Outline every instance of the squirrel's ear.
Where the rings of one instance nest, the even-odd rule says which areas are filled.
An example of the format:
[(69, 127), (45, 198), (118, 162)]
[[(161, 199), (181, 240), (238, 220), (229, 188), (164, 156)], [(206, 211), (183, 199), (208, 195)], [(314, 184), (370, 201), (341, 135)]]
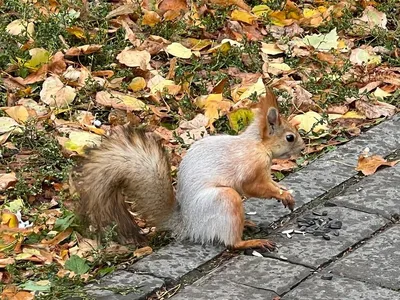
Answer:
[(280, 125), (280, 118), (278, 110), (274, 107), (270, 107), (267, 114), (268, 126), (268, 131), (270, 135), (273, 134), (276, 128), (276, 127)]

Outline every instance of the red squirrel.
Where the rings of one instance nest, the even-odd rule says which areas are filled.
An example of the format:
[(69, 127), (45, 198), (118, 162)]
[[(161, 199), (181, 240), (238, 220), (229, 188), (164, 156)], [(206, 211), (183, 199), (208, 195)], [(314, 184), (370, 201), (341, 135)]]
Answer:
[(99, 229), (114, 222), (121, 241), (138, 245), (144, 243), (145, 239), (128, 209), (129, 207), (157, 229), (173, 231), (176, 237), (202, 243), (217, 242), (234, 249), (256, 248), (261, 247), (273, 249), (275, 245), (272, 241), (263, 239), (243, 240), (242, 235), (245, 224), (244, 209), (241, 196), (264, 198), (276, 198), (292, 211), (295, 203), (292, 194), (273, 181), (271, 174), (271, 161), (275, 158), (288, 158), (301, 152), (305, 145), (296, 128), (279, 114), (277, 101), (271, 90), (267, 89), (267, 93), (260, 99), (254, 120), (244, 132), (236, 136), (226, 135), (209, 136), (195, 142), (184, 157), (179, 167), (177, 178), (177, 190), (175, 195), (172, 185), (169, 159), (164, 149), (155, 137), (129, 126), (119, 128), (96, 149), (92, 149), (84, 162), (79, 168), (80, 174), (76, 181), (76, 188), (81, 198), (79, 213), (87, 217), (89, 221)]

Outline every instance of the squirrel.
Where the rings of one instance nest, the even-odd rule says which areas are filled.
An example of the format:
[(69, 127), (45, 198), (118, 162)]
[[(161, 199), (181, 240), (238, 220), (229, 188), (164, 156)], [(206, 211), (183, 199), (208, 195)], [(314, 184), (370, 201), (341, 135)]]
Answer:
[(276, 98), (269, 88), (257, 105), (257, 111), (251, 124), (240, 135), (213, 135), (194, 142), (182, 160), (178, 170), (176, 196), (172, 184), (169, 159), (165, 150), (156, 138), (130, 126), (119, 127), (96, 148), (91, 149), (83, 163), (75, 169), (79, 175), (73, 183), (81, 198), (78, 214), (82, 215), (98, 229), (115, 222), (120, 242), (141, 245), (147, 242), (129, 211), (130, 207), (148, 222), (147, 223), (162, 230), (170, 230), (178, 237), (201, 243), (220, 243), (232, 249), (261, 248), (275, 249), (275, 243), (265, 239), (242, 240), (242, 236), (245, 224), (244, 209), (241, 197), (275, 198), (290, 209), (294, 209), (294, 199), (290, 192), (274, 181), (271, 176), (271, 164), (273, 158), (287, 158), (299, 154), (306, 147), (296, 128), (280, 115)]

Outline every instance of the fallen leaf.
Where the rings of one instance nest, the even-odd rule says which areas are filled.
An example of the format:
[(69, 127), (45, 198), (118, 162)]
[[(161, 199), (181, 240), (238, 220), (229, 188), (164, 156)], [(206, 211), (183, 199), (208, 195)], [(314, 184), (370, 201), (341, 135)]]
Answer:
[(28, 22), (25, 20), (17, 19), (13, 21), (6, 26), (6, 32), (10, 34), (11, 35), (21, 35), (26, 33), (30, 36), (32, 36), (34, 32), (34, 23), (32, 22)]
[(246, 11), (239, 10), (235, 9), (237, 10), (233, 10), (231, 14), (231, 19), (236, 21), (240, 21), (251, 25), (257, 18), (258, 17)]
[(284, 51), (279, 48), (276, 44), (268, 44), (261, 42), (262, 45), (261, 50), (264, 53), (270, 55), (275, 55), (284, 53)]
[(350, 60), (353, 64), (360, 65), (380, 64), (381, 62), (381, 56), (373, 54), (373, 52), (365, 49), (357, 48), (358, 49), (354, 49), (351, 51)]
[[(300, 115), (296, 115), (292, 120), (299, 123), (298, 127), (299, 131), (300, 129), (304, 131), (309, 134), (309, 137), (312, 138), (321, 137), (328, 129), (327, 122), (323, 119), (321, 115), (313, 111), (309, 111), (305, 113)], [(318, 135), (319, 136), (315, 136), (310, 132), (312, 132)]]
[(396, 111), (396, 107), (388, 103), (383, 102), (379, 101), (373, 102), (368, 102), (360, 100), (357, 100), (355, 103), (356, 109), (364, 115), (369, 119), (374, 119), (382, 117), (390, 117), (394, 115)]
[(134, 252), (134, 256), (138, 258), (151, 254), (153, 251), (152, 247), (146, 246), (135, 250)]
[(44, 81), (40, 95), (41, 100), (45, 103), (51, 107), (56, 107), (61, 108), (68, 107), (72, 103), (76, 96), (75, 89), (69, 86), (65, 86), (57, 76), (51, 76)]
[(359, 157), (358, 159), (358, 163), (356, 169), (356, 171), (360, 171), (366, 176), (368, 176), (374, 174), (380, 166), (393, 166), (397, 164), (400, 160), (389, 162), (386, 160), (381, 156), (377, 155), (367, 156), (362, 153)]
[[(18, 228), (18, 223), (19, 225), (18, 219), (16, 215), (8, 211), (3, 211), (1, 214), (1, 223), (4, 225), (6, 225), (11, 228)], [(0, 179), (0, 183), (2, 179), (2, 177), (1, 176)]]
[(143, 16), (142, 23), (142, 25), (147, 25), (151, 27), (153, 27), (157, 24), (161, 22), (161, 17), (154, 11), (150, 11), (146, 10)]
[(129, 87), (132, 91), (136, 92), (142, 90), (146, 87), (146, 82), (144, 78), (142, 77), (134, 77), (129, 85)]
[(249, 11), (252, 9), (242, 0), (209, 0), (209, 3), (211, 3), (219, 5), (226, 7), (228, 6), (235, 5), (239, 7), (240, 8), (244, 9), (245, 11)]
[(387, 22), (387, 18), (385, 13), (379, 11), (375, 8), (372, 6), (367, 6), (364, 11), (362, 16), (360, 20), (365, 22), (369, 25), (370, 29), (372, 29), (376, 26), (380, 27), (381, 28), (386, 29)]
[(110, 19), (114, 17), (122, 15), (126, 15), (130, 14), (135, 13), (138, 8), (139, 8), (138, 5), (137, 5), (133, 3), (128, 3), (130, 4), (125, 4), (118, 7), (107, 14), (106, 19)]
[(263, 94), (265, 94), (266, 91), (265, 86), (263, 82), (261, 77), (259, 77), (256, 83), (250, 86), (239, 98), (239, 100), (242, 100), (250, 97), (251, 96), (255, 96), (257, 97)]
[(51, 245), (57, 245), (64, 240), (70, 236), (73, 230), (72, 228), (69, 228), (65, 230), (56, 235), (55, 237), (49, 240), (42, 240), (41, 242), (42, 244)]
[(192, 51), (181, 44), (179, 43), (174, 42), (166, 47), (165, 51), (169, 54), (179, 58), (187, 59), (191, 57), (192, 55)]
[(23, 123), (27, 121), (29, 117), (29, 114), (27, 110), (24, 106), (12, 106), (14, 107), (7, 108), (5, 111), (9, 116), (19, 123)]
[(111, 107), (128, 111), (140, 111), (145, 110), (148, 108), (146, 104), (140, 100), (136, 98), (119, 92), (111, 91), (101, 91), (96, 94), (96, 102), (107, 107)]
[(377, 87), (375, 91), (374, 92), (375, 97), (380, 98), (382, 99), (386, 97), (390, 97), (392, 94), (387, 92), (383, 90), (378, 87)]
[(69, 33), (73, 35), (79, 39), (84, 39), (85, 37), (85, 32), (83, 28), (75, 26), (71, 26), (73, 27), (67, 27), (66, 30)]
[(309, 45), (320, 51), (329, 51), (332, 49), (337, 49), (338, 45), (338, 36), (336, 31), (336, 27), (329, 32), (330, 33), (324, 34), (319, 34), (307, 35), (301, 40), (307, 45)]
[(254, 113), (251, 110), (247, 109), (239, 109), (235, 111), (228, 114), (229, 124), (232, 129), (237, 132), (244, 128), (249, 124), (250, 124), (254, 117)]
[(63, 141), (62, 146), (67, 150), (78, 153), (80, 155), (84, 155), (85, 151), (87, 148), (91, 148), (95, 146), (98, 146), (101, 142), (101, 136), (90, 132), (84, 131), (80, 131), (74, 130), (69, 133), (69, 136), (67, 140)]
[(178, 12), (182, 10), (186, 12), (189, 8), (186, 0), (162, 0), (158, 5), (158, 9), (163, 12), (168, 11), (176, 11)]
[(222, 94), (210, 94), (210, 95), (203, 97), (199, 97), (196, 102), (199, 107), (204, 109), (205, 111), (204, 115), (209, 119), (208, 126), (211, 126), (214, 121), (218, 119), (221, 115), (229, 111), (229, 110), (231, 106), (231, 102), (224, 99)]
[(41, 65), (48, 63), (50, 57), (50, 53), (45, 49), (41, 48), (35, 48), (28, 51), (31, 56), (31, 59), (27, 60), (23, 65), (27, 68), (34, 71), (37, 71)]
[(288, 159), (274, 159), (272, 162), (271, 170), (276, 171), (288, 171), (292, 170), (297, 167), (297, 166), (296, 162), (294, 162)]
[(124, 50), (120, 52), (117, 56), (117, 58), (120, 63), (130, 67), (138, 67), (143, 70), (149, 70), (150, 68), (150, 64), (149, 64), (151, 57), (150, 53), (146, 50), (140, 50), (142, 51), (131, 49), (124, 49)]
[(76, 56), (92, 54), (99, 51), (103, 46), (101, 45), (94, 44), (92, 45), (85, 45), (77, 47), (73, 47), (69, 49), (65, 52), (65, 55), (70, 56)]
[(21, 127), (14, 119), (7, 117), (0, 117), (0, 134), (11, 132), (12, 133), (20, 133), (22, 132)]

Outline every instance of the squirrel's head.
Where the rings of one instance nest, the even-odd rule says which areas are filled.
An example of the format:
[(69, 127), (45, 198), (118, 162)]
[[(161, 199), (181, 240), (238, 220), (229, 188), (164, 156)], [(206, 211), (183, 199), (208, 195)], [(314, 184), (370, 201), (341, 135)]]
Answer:
[(270, 89), (267, 89), (266, 95), (260, 99), (259, 114), (259, 130), (262, 142), (265, 143), (272, 152), (273, 158), (288, 158), (299, 155), (301, 151), (305, 148), (305, 144), (298, 132), (296, 128), (296, 124), (292, 124), (280, 115), (278, 108), (277, 101), (275, 96)]

